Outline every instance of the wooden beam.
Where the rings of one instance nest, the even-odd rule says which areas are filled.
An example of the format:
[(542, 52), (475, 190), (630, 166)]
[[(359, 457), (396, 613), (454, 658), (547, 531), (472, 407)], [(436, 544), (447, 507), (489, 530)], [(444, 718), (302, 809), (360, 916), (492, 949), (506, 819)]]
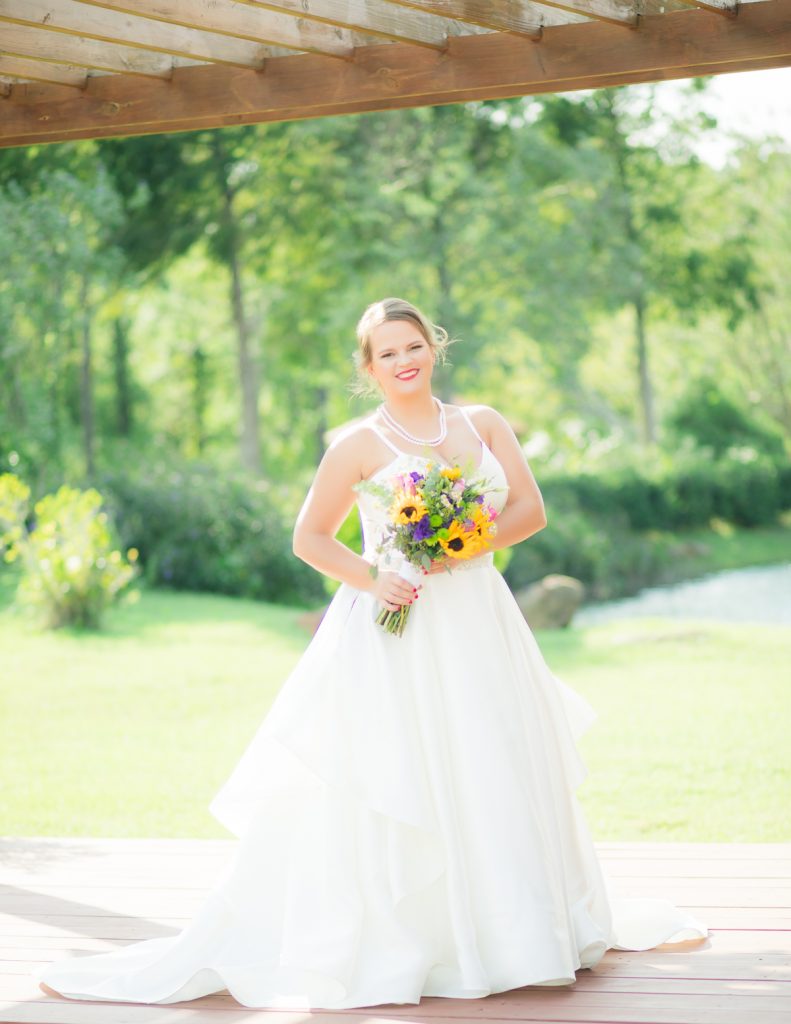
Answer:
[[(791, 66), (791, 54), (779, 57), (752, 60), (737, 68), (724, 64), (699, 65), (685, 69), (678, 68), (637, 72), (602, 82), (599, 87), (617, 87), (634, 84), (657, 82), (743, 71), (769, 70)], [(313, 107), (309, 112), (297, 110), (279, 111), (266, 116), (243, 114), (227, 115), (220, 123), (213, 117), (193, 121), (188, 128), (182, 127), (172, 131), (189, 131), (312, 118), (338, 115), (334, 106)], [(5, 138), (0, 134), (0, 148), (86, 139), (119, 137), (118, 129), (106, 127), (100, 128), (92, 127), (66, 131), (57, 139), (46, 133)], [(394, 98), (385, 103), (378, 101), (367, 102), (354, 111), (358, 114), (408, 108), (427, 104), (416, 103), (412, 97)], [(453, 97), (431, 105), (443, 105), (462, 102), (474, 102), (481, 99), (512, 98), (513, 94), (507, 87), (500, 90), (492, 89), (483, 98), (476, 90), (457, 94)], [(530, 95), (576, 91), (580, 88), (576, 79), (568, 79), (537, 86)], [(141, 125), (125, 130), (123, 138), (159, 133), (159, 129)]]
[(626, 33), (602, 22), (546, 29), (539, 45), (503, 32), (452, 38), (447, 54), (396, 44), (359, 49), (353, 64), (310, 55), (270, 59), (263, 74), (215, 66), (177, 69), (169, 83), (116, 76), (94, 77), (80, 95), (54, 86), (15, 86), (0, 105), (0, 146), (92, 136), (141, 134), (327, 115), (597, 87), (791, 65), (791, 0), (771, 0), (742, 6), (736, 19), (726, 19), (700, 9), (642, 18), (639, 31)]

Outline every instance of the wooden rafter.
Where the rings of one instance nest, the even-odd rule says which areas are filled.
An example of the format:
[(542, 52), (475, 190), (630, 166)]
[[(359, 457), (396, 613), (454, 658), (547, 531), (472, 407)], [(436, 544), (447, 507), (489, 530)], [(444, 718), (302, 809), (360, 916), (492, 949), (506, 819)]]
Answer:
[(397, 0), (351, 0), (243, 0), (254, 6), (302, 13), (306, 17), (320, 17), (335, 24), (354, 24), (364, 28), (363, 14), (375, 11), (379, 19), (390, 28), (393, 40), (398, 26), (408, 25), (416, 18), (429, 18), (435, 24), (442, 25), (445, 35), (470, 34), (475, 27), (512, 32), (538, 39), (544, 24), (568, 23), (576, 19), (559, 17), (557, 12), (531, 0), (489, 0), (483, 3), (460, 0), (431, 2), (401, 3)]
[(735, 17), (738, 11), (739, 0), (681, 0), (689, 6), (699, 7), (727, 17)]
[(243, 67), (261, 67), (267, 54), (264, 44), (286, 47), (298, 52), (309, 51), (350, 58), (355, 44), (348, 30), (336, 29), (332, 31), (310, 22), (303, 28), (292, 18), (271, 13), (265, 18), (259, 18), (259, 34), (256, 41), (217, 33), (196, 27), (190, 28), (71, 0), (0, 0), (0, 21), (23, 26), (33, 34), (42, 27), (71, 36), (90, 38), (101, 43), (120, 44), (155, 52), (168, 53), (195, 60), (228, 64)]
[(63, 64), (58, 64), (46, 61), (31, 61), (9, 56), (0, 56), (0, 77), (16, 81), (23, 81), (27, 80), (54, 83), (83, 89), (87, 82), (87, 73), (85, 69)]
[[(544, 7), (544, 19), (550, 19), (549, 11), (554, 8), (574, 14), (619, 24), (633, 26), (637, 24), (637, 13), (635, 0), (571, 0), (560, 2), (553, 0), (542, 0), (542, 4), (527, 4), (518, 0), (392, 0), (392, 2), (405, 7), (426, 10), (449, 17), (506, 31), (518, 31), (517, 27), (523, 19), (528, 20), (536, 15), (535, 8)], [(545, 20), (543, 24), (552, 24), (552, 21)]]
[(158, 78), (170, 78), (173, 72), (173, 61), (170, 54), (145, 50), (130, 46), (98, 41), (86, 36), (68, 35), (45, 28), (34, 28), (6, 22), (2, 24), (0, 44), (3, 53), (24, 59), (58, 63), (68, 63), (81, 67), (114, 72), (124, 76), (140, 76)]
[(628, 0), (562, 0), (562, 5), (534, 0), (0, 0), (0, 146), (86, 137), (145, 134), (589, 88), (761, 68), (791, 66), (791, 0), (712, 0), (692, 6), (690, 0), (640, 0), (636, 25), (611, 15), (635, 10)]
[[(290, 23), (293, 28), (313, 25), (330, 26), (348, 31), (355, 46), (376, 42), (374, 37), (444, 49), (448, 36), (476, 31), (475, 24), (464, 25), (425, 10), (411, 10), (407, 13), (388, 0), (169, 0), (77, 0), (80, 4), (119, 13), (134, 15), (189, 29), (200, 29), (235, 37), (261, 41), (268, 39), (279, 24)], [(540, 8), (530, 0), (519, 0), (524, 7)], [(291, 47), (320, 53), (318, 46)]]

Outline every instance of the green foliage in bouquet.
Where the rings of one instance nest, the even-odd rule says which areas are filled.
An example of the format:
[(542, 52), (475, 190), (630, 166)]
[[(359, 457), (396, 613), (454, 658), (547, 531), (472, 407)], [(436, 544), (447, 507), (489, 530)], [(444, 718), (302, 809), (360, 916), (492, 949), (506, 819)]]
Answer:
[(99, 628), (104, 611), (135, 576), (137, 553), (133, 548), (124, 555), (114, 547), (106, 513), (102, 511), (102, 496), (94, 489), (82, 491), (66, 486), (36, 502), (32, 509), (31, 526), (30, 488), (12, 473), (0, 476), (0, 547), (6, 562), (19, 561), (22, 573), (16, 597), (20, 603), (34, 610), (48, 627), (75, 626), (79, 628)]

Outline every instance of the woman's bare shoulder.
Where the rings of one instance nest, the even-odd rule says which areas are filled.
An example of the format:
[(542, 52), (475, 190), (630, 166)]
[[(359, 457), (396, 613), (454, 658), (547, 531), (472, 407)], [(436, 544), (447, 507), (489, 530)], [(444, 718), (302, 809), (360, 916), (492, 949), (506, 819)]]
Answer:
[(478, 430), (482, 432), (485, 440), (490, 443), (493, 434), (497, 432), (505, 421), (503, 416), (494, 408), (488, 405), (478, 403), (461, 406), (450, 406), (451, 409), (461, 410), (469, 416)]
[(493, 407), (480, 403), (461, 405), (448, 405), (447, 407), (453, 410), (458, 410), (472, 416), (484, 418), (488, 416), (499, 416), (500, 414)]
[(377, 436), (371, 425), (371, 417), (369, 416), (345, 425), (334, 433), (325, 453), (324, 461), (355, 467), (356, 475), (360, 478), (366, 476), (370, 468), (369, 464), (377, 459)]
[(373, 416), (368, 416), (345, 425), (337, 430), (333, 435), (329, 447), (331, 449), (341, 449), (350, 453), (357, 450), (364, 450), (376, 436), (372, 426)]

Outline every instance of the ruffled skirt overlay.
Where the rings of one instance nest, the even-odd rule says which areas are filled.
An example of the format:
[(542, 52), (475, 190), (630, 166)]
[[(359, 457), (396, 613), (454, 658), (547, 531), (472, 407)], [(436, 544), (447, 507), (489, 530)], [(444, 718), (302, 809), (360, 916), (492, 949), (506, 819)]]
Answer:
[(184, 1001), (227, 988), (240, 1003), (249, 1007), (336, 1008), (419, 1002), (422, 995), (474, 998), (524, 985), (571, 985), (577, 969), (594, 966), (608, 948), (640, 949), (708, 934), (704, 924), (664, 900), (615, 900), (603, 873), (575, 792), (588, 773), (575, 743), (598, 717), (588, 701), (550, 672), (504, 578), (492, 564), (426, 577), (401, 639), (387, 634), (375, 621), (374, 597), (342, 583), (315, 634), (230, 776), (209, 805), (213, 815), (241, 840), (234, 855), (198, 913), (179, 935), (142, 941), (110, 952), (56, 961), (37, 976), (53, 989), (76, 998), (155, 1003)]

